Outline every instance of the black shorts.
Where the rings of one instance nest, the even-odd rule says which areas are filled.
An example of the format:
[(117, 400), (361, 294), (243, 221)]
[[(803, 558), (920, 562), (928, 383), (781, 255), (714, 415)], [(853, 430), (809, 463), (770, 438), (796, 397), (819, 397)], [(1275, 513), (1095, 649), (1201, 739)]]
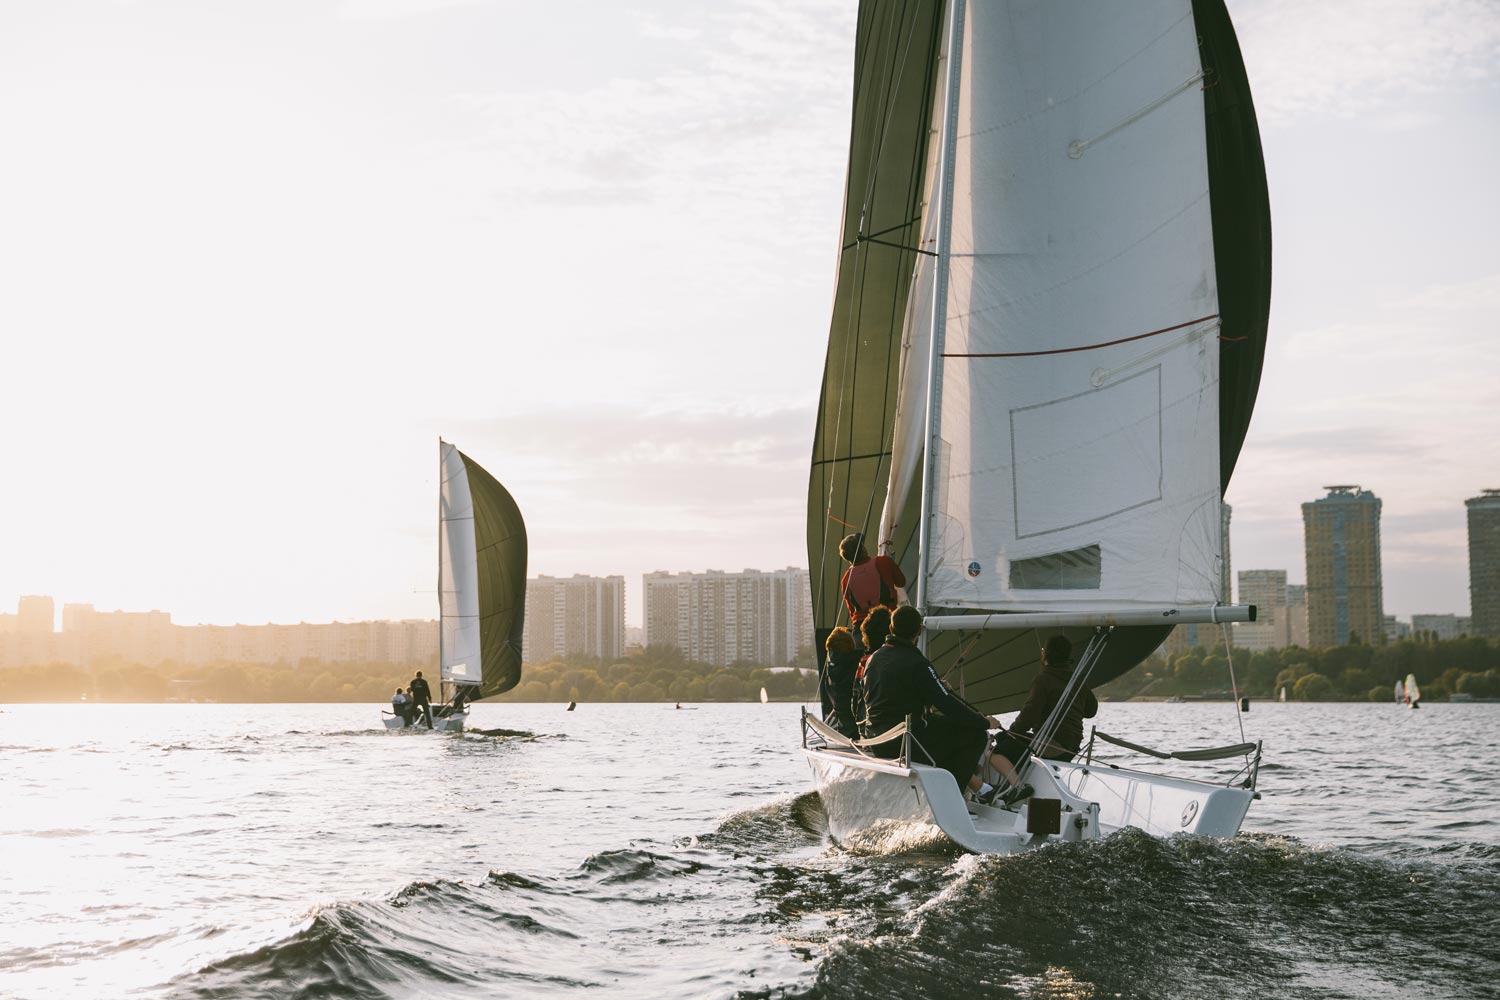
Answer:
[(1001, 755), (1010, 761), (1012, 765), (1018, 768), (1031, 754), (1029, 738), (1023, 737), (1005, 730), (1000, 730), (993, 739), (991, 747), (993, 753)]

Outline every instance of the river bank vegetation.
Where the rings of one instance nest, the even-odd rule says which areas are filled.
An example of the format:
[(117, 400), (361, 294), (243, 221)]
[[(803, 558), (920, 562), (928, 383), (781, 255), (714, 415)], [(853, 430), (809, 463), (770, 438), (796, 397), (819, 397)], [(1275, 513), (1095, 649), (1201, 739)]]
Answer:
[[(1378, 646), (1356, 644), (1313, 650), (1294, 647), (1264, 651), (1232, 650), (1235, 680), (1240, 694), (1262, 699), (1276, 697), (1284, 687), (1288, 701), (1391, 701), (1395, 682), (1415, 674), (1425, 701), (1444, 701), (1457, 694), (1473, 698), (1500, 697), (1500, 647), (1479, 637), (1447, 640), (1401, 640)], [(1230, 658), (1222, 644), (1192, 647), (1167, 659), (1156, 653), (1139, 667), (1098, 690), (1098, 695), (1112, 699), (1223, 696), (1231, 694)]]
[[(174, 664), (145, 665), (107, 658), (86, 667), (58, 664), (0, 668), (0, 703), (200, 701), (262, 703), (335, 702), (383, 703), (420, 668), (433, 680), (437, 663), (338, 662)], [(1275, 697), (1284, 686), (1289, 701), (1388, 701), (1396, 681), (1415, 674), (1426, 701), (1443, 701), (1455, 694), (1471, 698), (1500, 698), (1500, 646), (1475, 638), (1449, 640), (1403, 640), (1380, 646), (1352, 645), (1316, 650), (1295, 647), (1261, 652), (1233, 649), (1233, 664), (1239, 693), (1259, 699)], [(721, 668), (690, 661), (673, 647), (651, 646), (607, 663), (591, 657), (574, 657), (525, 666), (521, 684), (496, 702), (733, 702), (758, 700), (762, 686), (773, 700), (816, 701), (816, 673), (809, 669), (772, 669), (748, 662)], [(1228, 697), (1232, 688), (1225, 647), (1204, 645), (1164, 658), (1159, 654), (1097, 691), (1105, 699)]]
[[(382, 662), (223, 663), (184, 665), (170, 662), (148, 666), (110, 658), (83, 668), (69, 663), (0, 668), (0, 703), (113, 702), (227, 702), (232, 703), (387, 702), (397, 686), (405, 686), (420, 668), (436, 690), (436, 661), (407, 665)], [(630, 650), (624, 658), (607, 663), (593, 657), (572, 657), (524, 667), (521, 685), (493, 702), (650, 702), (673, 701), (714, 702), (757, 701), (763, 686), (772, 700), (816, 700), (816, 673), (809, 669), (770, 669), (754, 663), (738, 663), (722, 668), (690, 661), (673, 647), (652, 647)]]

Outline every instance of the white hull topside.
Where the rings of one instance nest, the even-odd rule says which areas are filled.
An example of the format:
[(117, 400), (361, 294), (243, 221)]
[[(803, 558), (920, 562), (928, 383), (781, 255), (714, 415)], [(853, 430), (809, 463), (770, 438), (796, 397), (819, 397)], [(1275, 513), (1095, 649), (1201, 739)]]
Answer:
[(900, 762), (874, 759), (843, 751), (804, 748), (828, 816), (830, 836), (841, 845), (857, 844), (916, 826), (933, 826), (962, 848), (979, 854), (1010, 854), (1051, 841), (1097, 840), (1125, 827), (1134, 827), (1159, 837), (1181, 832), (1228, 838), (1238, 833), (1254, 794), (1251, 790), (1118, 768), (1105, 764), (1031, 760), (1024, 769), (1023, 780), (1034, 787), (1034, 800), (1059, 799), (1062, 819), (1057, 834), (1028, 833), (1029, 800), (1009, 809), (966, 801), (949, 771), (924, 765), (903, 766)]
[[(458, 714), (441, 718), (434, 716), (432, 732), (462, 732), (469, 713), (465, 711)], [(381, 713), (385, 727), (392, 730), (406, 728), (428, 731), (427, 724), (420, 713), (414, 716), (414, 721), (410, 727), (405, 727), (402, 718), (386, 713)]]

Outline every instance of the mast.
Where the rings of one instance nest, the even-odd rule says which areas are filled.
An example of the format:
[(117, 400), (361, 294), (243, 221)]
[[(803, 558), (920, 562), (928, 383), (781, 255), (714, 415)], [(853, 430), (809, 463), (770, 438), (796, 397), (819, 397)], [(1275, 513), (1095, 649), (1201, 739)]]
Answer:
[(439, 693), (441, 699), (443, 689), (444, 635), (443, 609), (444, 605), (443, 582), (443, 507), (442, 491), (444, 473), (443, 450), (443, 441), (440, 435), (439, 440), (439, 495), (438, 550), (439, 642), (439, 661), (438, 665)]
[(946, 324), (956, 143), (966, 0), (952, 0), (947, 49), (947, 65), (938, 188), (937, 258), (935, 262), (931, 335), (929, 347), (928, 381), (925, 411), (926, 437), (924, 448), (919, 530), (919, 560), (917, 578), (916, 605), (925, 617), (931, 538), (932, 501), (936, 464), (935, 456), (940, 441), (942, 360)]

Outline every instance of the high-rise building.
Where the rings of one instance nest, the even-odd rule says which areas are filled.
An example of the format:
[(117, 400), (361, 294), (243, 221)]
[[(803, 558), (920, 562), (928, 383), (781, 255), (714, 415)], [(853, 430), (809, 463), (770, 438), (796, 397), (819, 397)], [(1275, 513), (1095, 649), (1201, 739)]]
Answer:
[(1357, 640), (1372, 644), (1384, 641), (1384, 622), (1380, 544), (1381, 501), (1371, 492), (1354, 485), (1329, 486), (1327, 496), (1302, 505), (1305, 539), (1309, 640), (1313, 649), (1341, 645)]
[(1288, 640), (1290, 645), (1307, 648), (1309, 643), (1306, 592), (1306, 585), (1287, 584), (1287, 595)]
[(1466, 500), (1468, 528), (1471, 616), (1472, 621), (1470, 634), (1487, 638), (1500, 638), (1500, 489), (1484, 489), (1479, 496)]
[(1411, 630), (1410, 624), (1399, 620), (1393, 615), (1385, 615), (1384, 620), (1384, 633), (1388, 642), (1392, 642), (1409, 637)]
[(30, 635), (52, 634), (54, 630), (54, 600), (49, 596), (40, 596), (30, 595), (19, 598), (17, 617), (17, 632)]
[(1257, 608), (1256, 622), (1239, 623), (1233, 626), (1234, 642), (1236, 646), (1253, 650), (1275, 649), (1290, 645), (1289, 619), (1287, 603), (1287, 572), (1283, 570), (1241, 570), (1238, 575), (1238, 603), (1253, 605)]
[(813, 639), (809, 574), (803, 569), (789, 568), (767, 572), (749, 569), (737, 574), (714, 570), (703, 573), (648, 573), (643, 580), (645, 644), (674, 646), (690, 659), (723, 667), (738, 660), (773, 666), (796, 665), (800, 651)]
[(625, 648), (625, 589), (623, 576), (595, 577), (578, 574), (570, 578), (541, 576), (527, 581), (523, 659), (529, 663), (541, 663), (558, 656), (587, 655), (608, 661), (619, 659)]

